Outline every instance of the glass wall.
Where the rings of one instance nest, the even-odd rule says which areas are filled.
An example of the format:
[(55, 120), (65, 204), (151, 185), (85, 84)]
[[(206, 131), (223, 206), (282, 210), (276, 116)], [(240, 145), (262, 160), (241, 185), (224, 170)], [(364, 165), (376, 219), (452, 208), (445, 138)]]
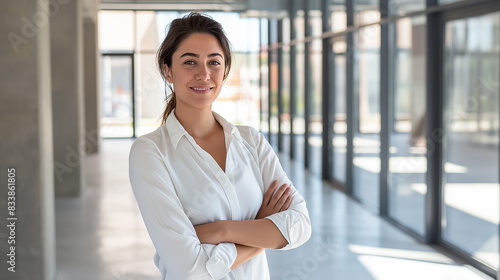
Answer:
[(261, 132), (268, 137), (269, 127), (268, 123), (269, 119), (269, 83), (268, 50), (268, 19), (262, 19), (259, 21), (260, 31), (260, 40), (261, 47), (259, 55), (259, 61), (260, 65), (259, 67), (260, 83), (259, 81), (260, 89), (260, 117), (261, 115), (260, 128)]
[(424, 0), (414, 0), (410, 1), (406, 0), (388, 0), (389, 10), (389, 15), (393, 16), (422, 10), (425, 10), (426, 5), (426, 1)]
[(101, 57), (100, 65), (101, 79), (101, 120), (100, 124), (101, 130), (101, 137), (131, 137), (134, 135), (133, 126), (133, 90), (133, 78), (132, 74), (133, 64), (133, 60), (131, 55), (106, 55)]
[(334, 99), (335, 109), (334, 116), (333, 139), (332, 143), (333, 147), (333, 175), (336, 180), (344, 184), (346, 183), (346, 164), (347, 159), (346, 155), (347, 149), (347, 105), (346, 72), (346, 49), (345, 36), (338, 36), (333, 38), (334, 66), (334, 93), (335, 91)]
[[(332, 147), (333, 155), (332, 174), (335, 180), (343, 184), (346, 184), (347, 138), (347, 99), (346, 76), (346, 69), (347, 65), (346, 57), (347, 47), (345, 34), (330, 38), (333, 51), (333, 58), (334, 64), (332, 72), (330, 75), (332, 83), (333, 93), (333, 97), (335, 106), (333, 114), (334, 115)], [(346, 9), (344, 1), (331, 0), (329, 5), (330, 13), (329, 19), (330, 29), (335, 32), (339, 32), (345, 30), (347, 26)]]
[(377, 208), (379, 207), (379, 192), (380, 154), (380, 25), (372, 25), (359, 30), (354, 35), (354, 82), (353, 86), (355, 121), (354, 137), (353, 142), (354, 147), (353, 170), (353, 190), (354, 196), (370, 206)]
[(134, 96), (133, 88), (134, 84), (133, 77), (133, 71), (134, 63), (132, 54), (135, 43), (132, 33), (126, 30), (133, 30), (134, 26), (134, 13), (130, 11), (108, 12), (101, 11), (99, 14), (99, 22), (108, 22), (109, 24), (103, 25), (99, 25), (99, 41), (100, 49), (104, 51), (111, 51), (120, 52), (124, 55), (107, 55), (100, 58), (101, 108), (100, 130), (101, 137), (130, 137), (134, 136), (133, 118), (134, 106), (133, 100)]
[(499, 264), (499, 180), (499, 121), (500, 33), (500, 11), (476, 17), (447, 21), (445, 28), (445, 43), (444, 86), (445, 102), (444, 121), (445, 125), (443, 191), (444, 198), (443, 211), (443, 239), (493, 268), (498, 268)]
[[(310, 171), (317, 175), (321, 175), (322, 169), (322, 147), (323, 143), (322, 136), (323, 129), (322, 110), (322, 40), (314, 38), (310, 43), (306, 44), (306, 47), (309, 48), (309, 75), (305, 76), (310, 79), (309, 84), (310, 86), (306, 94), (309, 94), (309, 112), (310, 112), (308, 125), (309, 135), (308, 143), (309, 147), (309, 160)], [(321, 4), (320, 0), (308, 1), (309, 9), (309, 27), (312, 36), (317, 37), (321, 36), (322, 32), (322, 17)]]
[(390, 129), (389, 168), (389, 215), (396, 220), (422, 235), (424, 234), (425, 196), (427, 189), (426, 179), (425, 175), (427, 166), (426, 153), (426, 143), (425, 118), (426, 108), (425, 87), (426, 83), (425, 74), (425, 27), (425, 18), (420, 16), (415, 18), (404, 18), (392, 23), (389, 28), (391, 33), (391, 52), (393, 57), (391, 74), (389, 79), (393, 89), (393, 105)]
[[(500, 8), (494, 0), (472, 1), (443, 0), (437, 1), (379, 0), (288, 0), (281, 14), (281, 44), (273, 45), (268, 69), (262, 69), (260, 84), (270, 83), (263, 92), (262, 103), (269, 97), (271, 116), (264, 117), (268, 110), (264, 108), (262, 124), (270, 123), (273, 134), (282, 134), (281, 151), (302, 163), (311, 173), (333, 179), (334, 185), (404, 230), (457, 256), (491, 276), (496, 275), (499, 267), (500, 173), (500, 148), (499, 144), (500, 116), (499, 83), (500, 77)], [(324, 106), (323, 88), (329, 86), (324, 92), (330, 94), (329, 106)], [(267, 48), (269, 44), (265, 41), (261, 58), (268, 55)], [(330, 49), (323, 53), (324, 45)]]
[(464, 1), (466, 0), (438, 0), (438, 2), (440, 5), (451, 4), (458, 2)]
[[(269, 136), (270, 142), (273, 147), (277, 148), (278, 144), (279, 123), (278, 100), (278, 85), (279, 81), (278, 64), (278, 49), (272, 49), (269, 53), (270, 57), (269, 58), (270, 62), (269, 67), (269, 97), (270, 99), (269, 104), (270, 108), (269, 112), (270, 116), (270, 123)], [(278, 41), (278, 25), (276, 19), (272, 19), (269, 21), (270, 29), (269, 27), (270, 37), (270, 47), (277, 45)]]
[(347, 15), (346, 10), (345, 1), (339, 0), (330, 0), (328, 5), (329, 9), (329, 14), (325, 15), (329, 18), (328, 19), (331, 31), (338, 32), (344, 31), (347, 27)]
[(290, 131), (291, 133), (290, 105), (290, 48), (289, 44), (290, 40), (290, 22), (289, 17), (282, 19), (282, 41), (285, 45), (281, 50), (281, 78), (280, 86), (281, 102), (280, 129), (282, 137), (282, 141), (281, 145), (283, 153), (290, 154)]
[(295, 161), (304, 162), (304, 153), (305, 141), (304, 137), (305, 131), (305, 69), (305, 58), (304, 53), (305, 45), (303, 41), (305, 34), (305, 27), (303, 3), (303, 0), (293, 0), (293, 7), (295, 10), (295, 19), (293, 19), (293, 26), (295, 30), (296, 39), (300, 41), (295, 46), (295, 58), (296, 80), (294, 82), (295, 93), (294, 94), (296, 102), (293, 104), (295, 113), (293, 117), (293, 122), (294, 146), (290, 148), (294, 149)]
[(353, 0), (354, 4), (354, 25), (360, 25), (372, 23), (380, 21), (379, 0)]
[(127, 51), (133, 51), (135, 42), (132, 30), (134, 30), (134, 11), (100, 11), (98, 15), (100, 24), (99, 25), (99, 48), (102, 50)]

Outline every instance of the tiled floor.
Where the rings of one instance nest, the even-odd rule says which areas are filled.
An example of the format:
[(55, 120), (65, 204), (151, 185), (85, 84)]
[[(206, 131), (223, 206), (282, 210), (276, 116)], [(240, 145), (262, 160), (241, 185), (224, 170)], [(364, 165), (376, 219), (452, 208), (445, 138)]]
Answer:
[[(393, 279), (460, 280), (491, 279), (453, 261), (429, 247), (417, 242), (344, 195), (303, 170), (300, 165), (282, 159), (285, 169), (307, 201), (313, 226), (313, 234), (309, 242), (297, 249), (290, 251), (267, 250), (273, 280), (325, 279), (352, 280), (389, 280)], [(86, 177), (85, 187), (81, 197), (56, 199), (58, 280), (143, 280), (160, 279), (160, 275), (152, 260), (154, 250), (139, 213), (128, 179), (128, 153), (133, 140), (104, 140), (100, 154), (88, 156), (85, 161)]]

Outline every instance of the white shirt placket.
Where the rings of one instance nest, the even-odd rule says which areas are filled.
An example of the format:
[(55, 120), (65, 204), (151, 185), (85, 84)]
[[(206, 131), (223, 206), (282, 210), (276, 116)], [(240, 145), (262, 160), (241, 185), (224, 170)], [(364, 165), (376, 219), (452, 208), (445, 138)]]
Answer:
[[(218, 164), (212, 156), (198, 145), (191, 136), (187, 135), (186, 136), (189, 140), (202, 159), (208, 166), (213, 175), (220, 184), (226, 196), (231, 212), (231, 220), (241, 220), (241, 213), (237, 194), (232, 182), (229, 177), (230, 173), (231, 175), (230, 169), (231, 163), (226, 162), (226, 173), (222, 170)], [(226, 140), (229, 136), (229, 141), (226, 141), (226, 148), (227, 152), (226, 161), (232, 157), (228, 156), (231, 150), (231, 140), (232, 136), (224, 131), (225, 136)]]

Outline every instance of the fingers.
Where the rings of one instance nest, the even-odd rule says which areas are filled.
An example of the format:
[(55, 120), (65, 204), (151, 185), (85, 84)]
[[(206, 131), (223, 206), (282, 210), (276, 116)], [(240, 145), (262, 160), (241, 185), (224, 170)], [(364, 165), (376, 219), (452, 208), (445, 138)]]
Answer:
[(276, 192), (273, 196), (270, 202), (270, 204), (274, 209), (279, 210), (283, 206), (286, 201), (287, 197), (290, 196), (291, 190), (287, 185), (288, 184), (283, 184)]
[(278, 181), (276, 180), (274, 181), (273, 181), (267, 192), (265, 194), (263, 198), (263, 203), (261, 203), (265, 206), (269, 205), (269, 203), (271, 199), (273, 196), (274, 192), (278, 185)]
[(278, 189), (279, 182), (276, 180), (271, 183), (269, 188), (264, 195), (263, 199), (262, 204), (256, 216), (256, 219), (261, 219), (276, 213), (287, 210), (290, 206), (292, 201), (293, 188), (290, 187), (286, 184), (281, 185)]
[(290, 196), (291, 192), (291, 188), (286, 185), (286, 184), (281, 187), (283, 190), (283, 191), (277, 202), (275, 203), (274, 208), (279, 211), (285, 204), (287, 200)]
[(287, 210), (291, 204), (292, 200), (292, 196), (290, 196), (292, 195), (288, 196), (285, 202), (279, 211), (279, 212)]

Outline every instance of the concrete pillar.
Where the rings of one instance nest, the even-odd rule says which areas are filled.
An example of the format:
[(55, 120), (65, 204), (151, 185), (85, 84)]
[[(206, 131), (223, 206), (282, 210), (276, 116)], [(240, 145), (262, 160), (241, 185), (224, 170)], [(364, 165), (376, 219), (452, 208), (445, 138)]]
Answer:
[(12, 279), (54, 280), (56, 275), (55, 258), (55, 242), (53, 148), (50, 64), (50, 10), (47, 0), (0, 1), (0, 17), (2, 21), (0, 28), (0, 83), (3, 87), (0, 91), (0, 177), (2, 188), (0, 188), (0, 252), (1, 258), (0, 279)]
[(80, 194), (83, 184), (83, 162), (85, 146), (83, 108), (84, 104), (83, 97), (83, 22), (81, 16), (80, 0), (49, 0), (53, 5), (60, 3), (58, 12), (51, 20), (51, 61), (52, 77), (54, 142), (55, 196), (76, 196)]
[(99, 65), (98, 60), (99, 56), (97, 34), (97, 10), (98, 1), (92, 0), (88, 0), (84, 2), (83, 11), (83, 30), (84, 66), (84, 97), (85, 131), (84, 135), (85, 141), (85, 150), (86, 154), (98, 153), (99, 149), (101, 137), (100, 136), (100, 96), (99, 91), (100, 87), (99, 82)]

